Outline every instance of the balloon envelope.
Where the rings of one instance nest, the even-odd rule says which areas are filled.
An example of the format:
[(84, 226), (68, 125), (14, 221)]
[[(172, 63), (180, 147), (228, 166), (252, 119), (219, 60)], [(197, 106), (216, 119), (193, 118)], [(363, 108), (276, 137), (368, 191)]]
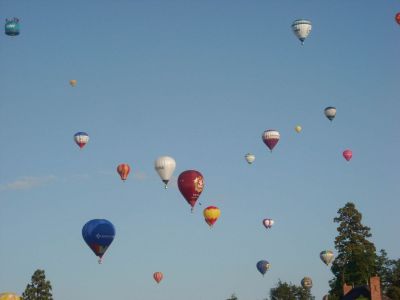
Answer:
[(69, 82), (72, 87), (75, 87), (77, 84), (77, 80), (73, 80), (75, 79), (69, 81)]
[(311, 289), (313, 285), (312, 280), (310, 277), (304, 277), (301, 281), (301, 283), (302, 287), (307, 289)]
[(197, 200), (201, 194), (203, 190), (204, 186), (204, 180), (203, 176), (199, 171), (193, 170), (188, 170), (181, 173), (178, 178), (178, 187), (181, 193), (186, 200), (193, 209)]
[(19, 300), (21, 299), (17, 294), (13, 293), (5, 292), (7, 293), (0, 293), (0, 300)]
[(255, 160), (255, 155), (250, 153), (247, 153), (245, 156), (245, 158), (248, 164), (252, 164)]
[(336, 108), (334, 107), (326, 107), (324, 111), (325, 116), (331, 121), (335, 118), (336, 114)]
[(307, 38), (311, 31), (312, 27), (311, 21), (303, 19), (297, 19), (299, 20), (295, 20), (292, 24), (292, 28), (293, 32), (301, 42), (302, 46), (303, 45), (306, 38)]
[(115, 236), (115, 230), (114, 226), (110, 221), (103, 219), (94, 219), (87, 222), (82, 229), (82, 235), (86, 243), (95, 254), (97, 256), (101, 259), (113, 241)]
[(263, 220), (263, 225), (268, 229), (272, 227), (274, 223), (274, 220), (268, 218)]
[(262, 260), (258, 262), (256, 266), (259, 272), (263, 275), (269, 270), (270, 266), (269, 262), (265, 260)]
[(344, 158), (348, 161), (350, 161), (353, 155), (352, 151), (349, 149), (345, 149), (347, 150), (343, 151), (343, 154), (342, 154)]
[(300, 133), (302, 129), (303, 128), (299, 125), (298, 124), (295, 128), (295, 131), (298, 133)]
[(160, 282), (163, 278), (163, 273), (159, 272), (155, 272), (153, 275), (154, 280), (158, 283), (160, 283)]
[(207, 224), (211, 227), (213, 226), (220, 216), (221, 213), (219, 208), (214, 206), (210, 206), (206, 208), (205, 208), (203, 212), (204, 217)]
[(400, 25), (400, 12), (396, 14), (395, 18), (396, 22)]
[(117, 171), (121, 178), (121, 180), (125, 181), (127, 178), (130, 172), (130, 166), (128, 164), (124, 163), (119, 165), (118, 164)]
[(333, 251), (329, 250), (325, 250), (321, 252), (320, 253), (320, 258), (327, 266), (331, 263), (334, 258), (334, 256)]
[(274, 130), (265, 130), (262, 136), (263, 141), (270, 150), (272, 153), (272, 150), (280, 140), (280, 135), (278, 131)]
[(74, 140), (77, 145), (81, 148), (82, 148), (88, 143), (89, 139), (89, 135), (85, 132), (77, 132), (74, 136)]
[(168, 183), (171, 178), (176, 167), (176, 163), (174, 159), (172, 157), (166, 156), (161, 156), (155, 160), (154, 167), (161, 179), (164, 183), (165, 184), (165, 188), (167, 188)]

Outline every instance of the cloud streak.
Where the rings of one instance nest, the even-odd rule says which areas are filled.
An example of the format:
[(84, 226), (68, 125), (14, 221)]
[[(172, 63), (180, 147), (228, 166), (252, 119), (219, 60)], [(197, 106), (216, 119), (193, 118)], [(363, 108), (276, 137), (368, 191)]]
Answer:
[(43, 186), (55, 180), (57, 178), (53, 175), (48, 176), (33, 177), (33, 176), (22, 177), (12, 182), (0, 185), (0, 191), (15, 190), (25, 190)]

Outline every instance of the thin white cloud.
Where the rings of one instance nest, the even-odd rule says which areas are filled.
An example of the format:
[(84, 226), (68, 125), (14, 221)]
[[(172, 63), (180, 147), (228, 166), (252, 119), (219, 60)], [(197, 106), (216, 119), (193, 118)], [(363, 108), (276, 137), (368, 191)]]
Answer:
[(134, 178), (137, 180), (147, 180), (149, 178), (147, 174), (143, 172), (139, 171), (138, 171), (134, 173)]
[(32, 177), (33, 176), (27, 177), (22, 177), (12, 182), (0, 185), (0, 191), (13, 190), (22, 190), (29, 189), (45, 185), (56, 179), (57, 178), (53, 175), (48, 175), (50, 176)]

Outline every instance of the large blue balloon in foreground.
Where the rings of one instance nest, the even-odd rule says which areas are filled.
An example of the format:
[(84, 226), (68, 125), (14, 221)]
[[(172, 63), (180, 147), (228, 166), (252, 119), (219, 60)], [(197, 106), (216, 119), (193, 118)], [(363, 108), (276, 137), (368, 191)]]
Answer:
[(256, 266), (259, 272), (264, 276), (264, 275), (268, 270), (270, 267), (270, 265), (268, 261), (262, 260), (258, 262)]
[(115, 229), (113, 224), (107, 220), (103, 219), (93, 219), (85, 224), (82, 230), (82, 235), (86, 243), (91, 249), (95, 254), (95, 255), (99, 257), (99, 263), (102, 263), (102, 258), (106, 251), (113, 241), (115, 234)]

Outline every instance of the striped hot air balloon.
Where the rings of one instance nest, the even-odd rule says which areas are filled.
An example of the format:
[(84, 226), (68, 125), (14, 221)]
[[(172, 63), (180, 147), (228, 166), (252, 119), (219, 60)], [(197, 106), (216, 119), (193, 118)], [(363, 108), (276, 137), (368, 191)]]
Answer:
[(163, 273), (159, 272), (155, 272), (153, 275), (154, 280), (158, 283), (160, 283), (163, 278)]
[(204, 217), (207, 224), (211, 227), (213, 226), (220, 216), (221, 213), (219, 208), (214, 206), (210, 206), (206, 208), (205, 208), (203, 212)]
[(74, 136), (74, 140), (77, 145), (81, 148), (82, 148), (88, 143), (89, 139), (89, 135), (85, 132), (77, 132)]
[(124, 163), (119, 165), (118, 164), (117, 171), (121, 178), (121, 180), (125, 181), (127, 178), (130, 172), (130, 166), (128, 164)]
[(311, 31), (312, 27), (311, 21), (303, 19), (297, 19), (299, 20), (295, 20), (292, 24), (292, 28), (293, 32), (301, 42), (302, 46), (303, 45), (306, 38), (307, 38)]
[(262, 136), (263, 141), (270, 150), (272, 153), (272, 150), (280, 140), (280, 133), (276, 130), (265, 130)]

